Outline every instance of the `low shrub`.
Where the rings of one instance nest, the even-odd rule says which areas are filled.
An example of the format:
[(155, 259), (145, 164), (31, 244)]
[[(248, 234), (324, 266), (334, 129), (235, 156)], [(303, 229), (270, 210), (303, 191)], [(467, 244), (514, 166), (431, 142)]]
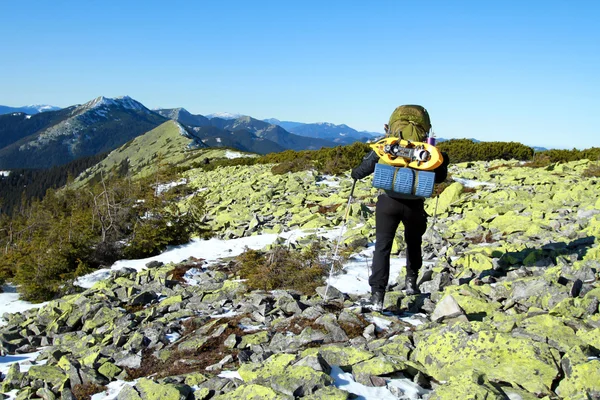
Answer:
[(303, 251), (291, 249), (285, 246), (276, 246), (267, 252), (263, 252), (249, 249), (236, 258), (236, 269), (241, 278), (246, 279), (249, 288), (264, 290), (287, 289), (295, 290), (307, 294), (313, 294), (317, 287), (323, 285), (328, 269), (327, 263), (320, 257), (321, 246), (316, 242)]
[(600, 177), (600, 165), (596, 164), (591, 164), (587, 169), (583, 171), (582, 176), (585, 177), (591, 178), (592, 177)]
[(281, 175), (290, 172), (298, 172), (308, 170), (314, 168), (313, 164), (308, 158), (302, 157), (289, 161), (285, 161), (278, 164), (272, 167), (271, 172), (275, 175)]

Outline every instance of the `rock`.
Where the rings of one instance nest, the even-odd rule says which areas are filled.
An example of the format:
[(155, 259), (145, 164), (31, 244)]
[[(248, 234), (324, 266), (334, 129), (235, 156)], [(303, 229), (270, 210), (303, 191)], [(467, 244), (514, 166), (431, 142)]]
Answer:
[(365, 361), (374, 357), (374, 354), (368, 351), (352, 347), (335, 345), (326, 345), (318, 348), (307, 349), (301, 353), (302, 357), (319, 354), (326, 360), (329, 365), (336, 365), (342, 367), (349, 367), (360, 362)]
[(457, 376), (453, 376), (444, 384), (436, 387), (434, 391), (429, 398), (429, 400), (464, 399), (479, 400), (506, 400), (506, 395), (494, 387), (485, 376), (477, 372), (467, 372)]
[(401, 371), (404, 367), (403, 363), (393, 362), (383, 357), (378, 357), (358, 363), (352, 366), (352, 373), (355, 381), (364, 385), (372, 386), (371, 377), (389, 374), (394, 372)]
[(333, 386), (327, 386), (317, 390), (313, 393), (303, 397), (303, 399), (310, 400), (347, 400), (349, 397), (349, 393), (346, 391), (337, 388)]
[(563, 398), (585, 394), (590, 398), (600, 397), (600, 360), (595, 359), (585, 363), (573, 366), (570, 376), (567, 377), (561, 380), (556, 390), (556, 393)]
[(289, 365), (295, 359), (295, 355), (280, 354), (274, 355), (261, 364), (242, 364), (238, 371), (245, 383), (261, 383), (279, 392), (292, 396), (301, 396), (312, 393), (321, 388), (333, 383), (332, 378), (325, 374), (307, 366), (303, 366)]
[(463, 311), (452, 295), (446, 295), (437, 305), (431, 316), (431, 320), (436, 322), (441, 320), (445, 318), (455, 318), (461, 316), (465, 316)]
[(27, 374), (27, 379), (31, 382), (37, 380), (41, 381), (48, 385), (53, 391), (57, 392), (62, 386), (69, 378), (59, 367), (47, 365), (35, 365), (31, 366)]
[(321, 356), (317, 354), (318, 355), (310, 355), (305, 357), (301, 359), (292, 365), (299, 366), (307, 366), (317, 371), (322, 372), (329, 375), (331, 371), (331, 367)]
[(558, 351), (552, 349), (545, 343), (532, 342), (528, 339), (514, 338), (507, 334), (486, 330), (483, 325), (472, 322), (468, 326), (483, 329), (472, 334), (459, 325), (445, 326), (427, 331), (427, 335), (420, 338), (416, 346), (415, 355), (411, 358), (420, 363), (425, 367), (427, 374), (438, 380), (447, 380), (463, 372), (477, 370), (486, 375), (489, 379), (502, 381), (518, 385), (533, 393), (540, 394), (550, 394), (552, 383), (559, 373), (555, 361), (559, 356)]
[(139, 393), (142, 400), (185, 400), (192, 391), (190, 387), (186, 385), (159, 384), (149, 379), (140, 378), (135, 385), (135, 388)]
[(215, 400), (244, 400), (248, 399), (265, 400), (280, 400), (278, 399), (287, 400), (285, 399), (293, 400), (294, 396), (285, 395), (277, 392), (269, 387), (257, 384), (247, 384), (239, 387), (232, 392), (214, 397)]

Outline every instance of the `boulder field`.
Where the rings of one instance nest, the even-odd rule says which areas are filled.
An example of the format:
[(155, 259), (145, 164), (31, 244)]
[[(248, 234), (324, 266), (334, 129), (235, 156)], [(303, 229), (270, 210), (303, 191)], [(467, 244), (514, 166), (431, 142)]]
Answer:
[[(450, 166), (453, 182), (436, 198), (426, 200), (430, 228), (424, 237), (424, 264), (418, 279), (422, 295), (406, 296), (403, 292), (403, 273), (390, 283), (383, 314), (361, 307), (359, 296), (345, 293), (343, 287), (331, 288), (325, 301), (323, 287), (308, 296), (290, 290), (252, 291), (232, 271), (230, 259), (210, 266), (195, 258), (176, 264), (149, 263), (144, 271), (122, 269), (83, 292), (50, 302), (39, 309), (4, 316), (6, 324), (0, 328), (1, 351), (6, 356), (40, 352), (29, 365), (13, 364), (0, 379), (0, 392), (13, 398), (80, 399), (119, 383), (118, 399), (345, 399), (353, 397), (340, 383), (341, 374), (366, 387), (383, 388), (398, 399), (600, 399), (600, 179), (583, 174), (592, 163), (586, 160), (533, 169), (514, 161), (474, 162)], [(212, 172), (186, 171), (187, 184), (206, 200), (205, 222), (223, 239), (298, 229), (335, 228), (342, 224), (352, 182), (348, 177), (323, 177), (311, 171), (272, 176), (268, 166), (226, 167)], [(357, 184), (342, 243), (363, 246), (374, 241), (374, 205), (378, 193), (367, 179)], [(400, 378), (419, 389), (412, 392), (394, 383)], [(401, 231), (393, 250), (401, 254), (404, 248)], [(195, 283), (180, 277), (182, 269)]]

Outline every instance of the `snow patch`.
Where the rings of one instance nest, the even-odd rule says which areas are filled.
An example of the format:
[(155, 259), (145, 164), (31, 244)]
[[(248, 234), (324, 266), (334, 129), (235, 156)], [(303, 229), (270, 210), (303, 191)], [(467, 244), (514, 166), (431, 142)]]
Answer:
[(10, 175), (10, 171), (0, 171), (0, 176), (8, 177)]
[(229, 159), (241, 158), (245, 158), (249, 157), (251, 158), (256, 156), (253, 154), (245, 154), (238, 152), (227, 150), (225, 154), (225, 157)]
[[(0, 293), (0, 327), (7, 324), (1, 316), (5, 313), (18, 313), (34, 308), (40, 308), (48, 303), (43, 303), (33, 304), (25, 301), (19, 300), (19, 294), (17, 293), (16, 286), (10, 285), (2, 285), (2, 293)], [(0, 362), (2, 362), (3, 358), (0, 358)]]
[(497, 186), (493, 183), (489, 182), (483, 182), (475, 180), (467, 179), (453, 176), (452, 179), (457, 182), (462, 184), (464, 187), (471, 188), (475, 188), (479, 186)]
[(158, 184), (156, 187), (156, 194), (157, 196), (169, 190), (174, 187), (186, 184), (188, 182), (186, 178), (185, 178), (180, 179), (180, 180), (163, 184)]
[(385, 379), (387, 385), (384, 387), (369, 387), (356, 382), (351, 373), (346, 373), (338, 366), (332, 366), (330, 375), (334, 380), (334, 385), (338, 388), (353, 394), (359, 399), (370, 400), (398, 400), (399, 398), (406, 399), (419, 399), (423, 395), (430, 393), (431, 391), (422, 388), (406, 378)]
[(214, 118), (229, 119), (236, 119), (242, 117), (243, 115), (238, 113), (220, 112), (216, 112), (218, 113), (214, 113), (206, 115), (206, 117), (210, 119)]

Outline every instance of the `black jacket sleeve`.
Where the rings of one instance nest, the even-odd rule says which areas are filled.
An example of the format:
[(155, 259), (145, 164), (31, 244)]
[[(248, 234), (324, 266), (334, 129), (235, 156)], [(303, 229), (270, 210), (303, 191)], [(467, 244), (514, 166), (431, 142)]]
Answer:
[(361, 179), (369, 175), (374, 172), (375, 166), (379, 160), (379, 156), (373, 151), (371, 151), (364, 157), (360, 165), (353, 169), (351, 173), (351, 177), (356, 180)]
[(435, 183), (441, 183), (445, 181), (447, 177), (449, 158), (448, 154), (444, 152), (442, 152), (443, 159), (443, 163), (438, 167), (434, 170), (435, 176)]

